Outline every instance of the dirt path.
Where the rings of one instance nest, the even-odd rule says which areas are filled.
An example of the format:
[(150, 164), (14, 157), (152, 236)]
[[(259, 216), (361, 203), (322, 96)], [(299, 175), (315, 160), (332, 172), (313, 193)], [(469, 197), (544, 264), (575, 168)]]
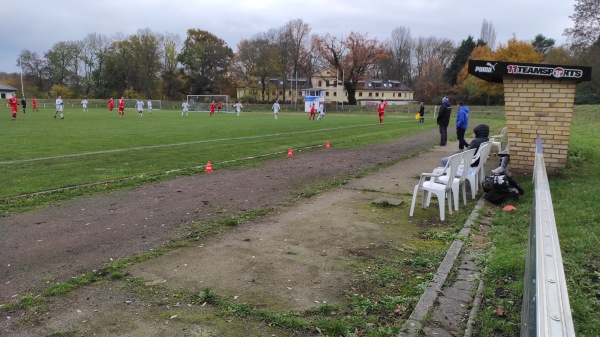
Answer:
[[(235, 216), (256, 209), (277, 209), (315, 182), (342, 179), (350, 174), (429, 148), (437, 142), (437, 132), (433, 131), (399, 141), (349, 150), (330, 149), (304, 153), (296, 151), (294, 157), (270, 161), (265, 166), (241, 170), (221, 170), (213, 164), (214, 173), (184, 177), (149, 185), (133, 190), (77, 199), (39, 211), (0, 217), (0, 227), (4, 234), (0, 240), (0, 303), (30, 293), (35, 294), (49, 285), (101, 267), (111, 261), (154, 249), (173, 238), (189, 235), (189, 224), (227, 215)], [(169, 287), (201, 292), (206, 286), (229, 293), (242, 292), (260, 306), (276, 309), (304, 308), (316, 302), (335, 302), (335, 291), (345, 281), (343, 268), (348, 256), (378, 246), (381, 240), (391, 240), (397, 233), (363, 223), (359, 226), (351, 226), (363, 210), (344, 212), (357, 200), (364, 199), (367, 205), (372, 199), (360, 184), (353, 187), (328, 193), (326, 198), (319, 196), (293, 206), (293, 217), (271, 215), (263, 221), (240, 226), (221, 236), (212, 237), (197, 246), (172, 252), (163, 257), (133, 267), (130, 272), (153, 283), (168, 283)], [(362, 181), (368, 189), (392, 192), (389, 188), (407, 184), (401, 178), (389, 177), (390, 171), (383, 170)], [(96, 301), (88, 302), (89, 310), (98, 311), (103, 302), (99, 291), (83, 290), (70, 296), (83, 296), (89, 291)], [(10, 332), (14, 318), (2, 317), (0, 327)], [(60, 318), (62, 324), (78, 319), (77, 314)], [(420, 172), (423, 164), (416, 162), (407, 172)], [(296, 262), (293, 269), (285, 268), (293, 258)], [(78, 303), (83, 309), (85, 301), (80, 299)], [(270, 292), (274, 293), (271, 298), (263, 295)], [(144, 335), (143, 329), (132, 329)], [(120, 297), (114, 293), (110, 297)]]

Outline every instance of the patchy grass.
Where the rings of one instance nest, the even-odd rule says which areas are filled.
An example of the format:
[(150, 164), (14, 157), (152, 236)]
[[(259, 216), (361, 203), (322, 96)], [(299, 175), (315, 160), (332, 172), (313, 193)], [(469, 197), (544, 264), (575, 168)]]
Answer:
[[(600, 196), (597, 192), (600, 181), (597, 164), (600, 160), (600, 139), (597, 132), (600, 127), (600, 106), (576, 106), (571, 133), (568, 161), (568, 168), (559, 174), (549, 177), (549, 181), (573, 318), (577, 336), (600, 336), (600, 249), (600, 214), (597, 210), (600, 200)], [(521, 308), (526, 250), (531, 206), (533, 202), (531, 192), (533, 187), (530, 179), (524, 178), (520, 182), (527, 192), (520, 200), (512, 203), (518, 210), (514, 212), (500, 212), (489, 231), (490, 238), (493, 245), (489, 255), (486, 259), (487, 271), (484, 277), (485, 291), (474, 334), (480, 336), (514, 336), (519, 334), (521, 321)]]

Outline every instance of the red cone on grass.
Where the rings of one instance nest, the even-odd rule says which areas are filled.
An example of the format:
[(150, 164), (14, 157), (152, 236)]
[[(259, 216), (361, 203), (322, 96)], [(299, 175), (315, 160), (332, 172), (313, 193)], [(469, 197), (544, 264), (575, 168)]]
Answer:
[(326, 141), (326, 143), (325, 148), (328, 149), (330, 148), (330, 145), (328, 141)]
[(293, 151), (291, 147), (288, 151), (288, 157), (292, 157), (293, 155)]
[(210, 173), (212, 172), (212, 168), (210, 160), (209, 162), (208, 160), (205, 171), (206, 173)]

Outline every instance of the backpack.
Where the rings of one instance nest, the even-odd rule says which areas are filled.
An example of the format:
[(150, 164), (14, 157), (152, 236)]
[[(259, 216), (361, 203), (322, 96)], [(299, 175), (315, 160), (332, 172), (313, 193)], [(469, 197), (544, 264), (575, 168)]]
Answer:
[(524, 194), (524, 190), (519, 186), (517, 182), (507, 175), (502, 174), (500, 175), (487, 176), (482, 183), (483, 190), (486, 192), (484, 198), (489, 201), (497, 205), (501, 204), (508, 200), (517, 199)]

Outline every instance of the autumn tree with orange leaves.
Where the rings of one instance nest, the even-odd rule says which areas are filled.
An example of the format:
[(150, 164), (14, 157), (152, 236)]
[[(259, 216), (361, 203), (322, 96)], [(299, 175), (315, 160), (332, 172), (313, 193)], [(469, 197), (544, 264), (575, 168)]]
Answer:
[(356, 93), (358, 82), (369, 77), (370, 73), (374, 66), (380, 62), (389, 58), (389, 52), (385, 45), (376, 39), (370, 39), (365, 35), (353, 32), (345, 39), (339, 39), (328, 34), (323, 37), (315, 37), (313, 40), (314, 48), (322, 59), (330, 66), (338, 72), (338, 78), (343, 79), (343, 85), (348, 94), (348, 103), (352, 105), (357, 105)]
[(449, 87), (444, 79), (445, 68), (438, 58), (430, 58), (424, 65), (422, 68), (421, 73), (415, 82), (414, 87), (414, 96), (425, 102), (432, 102), (439, 101), (442, 96), (446, 95)]
[[(540, 52), (536, 52), (533, 46), (530, 42), (520, 41), (513, 37), (506, 45), (501, 44), (493, 53), (487, 45), (476, 47), (469, 58), (471, 60), (485, 60), (507, 62), (541, 63), (545, 55)], [(490, 102), (490, 98), (503, 96), (503, 85), (500, 83), (490, 83), (468, 74), (468, 64), (465, 64), (458, 76), (456, 90), (463, 98), (472, 101), (485, 97), (488, 105)]]

